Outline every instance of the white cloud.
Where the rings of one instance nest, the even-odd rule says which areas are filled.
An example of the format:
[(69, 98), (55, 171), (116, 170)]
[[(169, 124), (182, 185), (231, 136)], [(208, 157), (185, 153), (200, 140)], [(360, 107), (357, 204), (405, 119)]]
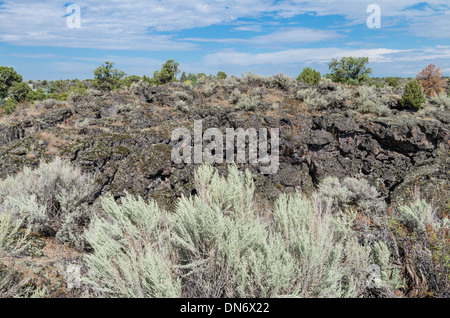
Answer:
[[(136, 49), (153, 51), (170, 50), (189, 50), (196, 49), (195, 45), (175, 38), (176, 32), (184, 29), (197, 28), (220, 24), (237, 22), (241, 18), (259, 18), (269, 14), (276, 17), (291, 17), (309, 12), (319, 15), (343, 15), (352, 23), (364, 23), (368, 16), (366, 9), (374, 0), (284, 0), (280, 1), (270, 0), (192, 0), (188, 1), (182, 0), (115, 0), (106, 2), (97, 0), (75, 2), (82, 8), (82, 29), (68, 29), (66, 25), (64, 2), (59, 0), (32, 1), (28, 0), (4, 0), (0, 12), (0, 41), (18, 45), (101, 48), (102, 49)], [(381, 6), (383, 19), (407, 19), (410, 23), (411, 29), (415, 34), (434, 37), (450, 37), (448, 18), (450, 10), (446, 5), (449, 0), (428, 0), (429, 6), (423, 10), (404, 10), (409, 7), (423, 2), (423, 0), (379, 0), (375, 2)], [(309, 31), (297, 38), (298, 30), (290, 29), (276, 31), (270, 35), (252, 38), (252, 42), (265, 44), (277, 41), (311, 42), (317, 39), (328, 39), (328, 35), (317, 29), (316, 33)], [(250, 31), (260, 31), (261, 26), (237, 25), (233, 30)], [(157, 32), (175, 32), (163, 35)], [(440, 16), (436, 16), (436, 10), (440, 10)]]
[(339, 58), (347, 56), (362, 57), (369, 57), (370, 61), (380, 63), (387, 62), (391, 62), (389, 55), (406, 51), (381, 48), (377, 49), (363, 49), (357, 50), (334, 48), (315, 48), (311, 49), (301, 49), (287, 50), (265, 53), (257, 53), (257, 54), (237, 52), (220, 52), (208, 55), (204, 59), (205, 63), (212, 65), (235, 65), (246, 66), (266, 64), (315, 63), (324, 63), (328, 62), (333, 58)]
[(335, 31), (322, 30), (306, 28), (281, 28), (270, 34), (253, 37), (245, 39), (227, 38), (222, 39), (200, 38), (186, 38), (185, 41), (204, 42), (210, 42), (234, 44), (241, 44), (263, 46), (270, 46), (284, 44), (290, 44), (318, 42), (321, 41), (330, 40), (343, 37)]

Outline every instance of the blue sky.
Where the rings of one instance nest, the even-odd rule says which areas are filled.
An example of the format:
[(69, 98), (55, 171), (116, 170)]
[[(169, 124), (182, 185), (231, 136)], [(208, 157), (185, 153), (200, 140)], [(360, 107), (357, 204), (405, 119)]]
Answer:
[[(5, 1), (0, 1), (0, 65), (12, 66), (27, 80), (92, 78), (94, 69), (106, 60), (116, 62), (116, 67), (131, 75), (152, 75), (167, 59), (175, 59), (186, 72), (216, 74), (218, 70), (237, 75), (251, 71), (265, 76), (281, 72), (296, 77), (305, 66), (315, 67), (324, 74), (328, 72), (327, 64), (333, 57), (354, 56), (368, 56), (375, 76), (414, 76), (430, 62), (440, 66), (446, 76), (450, 75), (450, 0), (417, 1), (413, 0), (244, 0), (155, 0), (71, 1), (46, 0), (42, 1)], [(66, 8), (72, 3), (81, 8), (81, 28), (68, 28)], [(370, 29), (367, 25), (369, 4), (377, 4), (381, 9), (381, 29)]]

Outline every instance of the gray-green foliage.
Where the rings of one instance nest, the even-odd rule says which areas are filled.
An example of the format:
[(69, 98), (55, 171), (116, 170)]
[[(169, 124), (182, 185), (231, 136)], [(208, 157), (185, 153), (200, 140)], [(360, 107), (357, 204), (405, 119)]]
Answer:
[[(26, 277), (24, 278), (22, 274), (15, 270), (15, 262), (13, 257), (21, 254), (30, 245), (27, 239), (31, 232), (31, 228), (23, 228), (24, 219), (15, 217), (10, 213), (4, 211), (0, 213), (0, 298), (23, 297), (35, 298), (39, 297), (40, 298), (45, 296), (46, 290), (45, 288), (36, 288), (30, 284), (30, 279)], [(1, 262), (9, 257), (10, 262), (7, 267)]]
[(448, 110), (450, 109), (450, 95), (449, 97), (446, 93), (442, 93), (437, 96), (433, 97), (430, 99), (430, 103), (434, 105), (443, 111)]
[(379, 273), (380, 275), (375, 282), (377, 286), (375, 286), (379, 289), (389, 297), (393, 296), (395, 291), (404, 286), (404, 280), (399, 269), (390, 262), (390, 257), (391, 253), (386, 243), (381, 241), (375, 243), (373, 249), (371, 258), (374, 263), (379, 266), (380, 271)]
[(365, 211), (383, 211), (386, 207), (385, 202), (381, 199), (377, 190), (368, 183), (366, 179), (346, 178), (341, 181), (335, 177), (326, 177), (319, 185), (318, 193), (320, 198), (330, 205), (331, 205), (333, 210), (337, 210), (342, 207), (347, 208), (353, 206)]
[(302, 89), (297, 91), (295, 95), (298, 100), (304, 101), (309, 98), (309, 99), (313, 99), (319, 97), (319, 93), (318, 93), (317, 89), (312, 88), (308, 88), (306, 89)]
[(136, 199), (128, 194), (122, 201), (121, 205), (117, 204), (111, 196), (105, 197), (102, 201), (103, 215), (94, 217), (86, 234), (86, 238), (95, 252), (86, 256), (86, 261), (89, 267), (86, 281), (97, 295), (104, 297), (129, 297), (133, 298), (152, 297), (180, 297), (180, 283), (173, 274), (169, 247), (167, 243), (170, 238), (165, 220), (167, 216), (160, 210), (155, 202), (146, 203), (141, 199)]
[(401, 219), (411, 231), (424, 231), (428, 225), (435, 225), (436, 221), (436, 217), (433, 208), (423, 200), (416, 200), (408, 206), (400, 206), (398, 209)]
[(370, 87), (366, 86), (358, 86), (357, 91), (359, 96), (357, 100), (357, 110), (363, 113), (373, 113), (377, 114), (381, 116), (388, 116), (391, 112), (387, 105), (388, 99), (383, 93), (381, 97), (378, 97), (375, 87), (371, 86)]
[(94, 218), (86, 236), (94, 251), (85, 258), (89, 269), (86, 280), (95, 292), (102, 296), (145, 297), (354, 297), (365, 294), (365, 272), (370, 260), (370, 248), (359, 244), (352, 226), (355, 214), (348, 211), (335, 211), (318, 196), (311, 200), (301, 194), (283, 195), (277, 200), (275, 208), (269, 215), (259, 213), (254, 204), (255, 187), (252, 175), (247, 171), (242, 173), (234, 166), (229, 168), (227, 177), (220, 176), (215, 168), (206, 165), (199, 168), (195, 174), (196, 195), (192, 197), (183, 197), (178, 201), (175, 213), (167, 214), (152, 201), (148, 203), (127, 195), (119, 205), (110, 196), (102, 200), (103, 212)]
[(41, 162), (40, 166), (33, 170), (27, 167), (22, 172), (0, 181), (0, 213), (8, 211), (16, 218), (24, 218), (25, 224), (33, 230), (41, 234), (54, 236), (61, 241), (69, 242), (77, 247), (82, 247), (84, 241), (80, 235), (88, 221), (90, 212), (81, 201), (94, 190), (94, 180), (79, 169), (63, 161), (57, 157), (53, 162), (47, 163)]

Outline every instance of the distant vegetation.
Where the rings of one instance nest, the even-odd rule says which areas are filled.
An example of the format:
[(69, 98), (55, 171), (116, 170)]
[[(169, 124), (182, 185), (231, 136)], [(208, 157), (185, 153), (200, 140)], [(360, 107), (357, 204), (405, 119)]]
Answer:
[[(137, 85), (151, 85), (156, 86), (177, 82), (194, 87), (209, 81), (224, 81), (229, 79), (228, 75), (221, 70), (215, 75), (208, 75), (204, 73), (193, 74), (180, 71), (179, 64), (174, 60), (169, 60), (161, 66), (161, 70), (154, 72), (152, 77), (146, 76), (128, 75), (115, 67), (114, 63), (107, 61), (93, 71), (94, 79), (82, 80), (33, 81), (23, 82), (22, 77), (11, 67), (0, 66), (0, 113), (10, 114), (14, 112), (19, 104), (38, 103), (47, 99), (53, 99), (59, 101), (64, 101), (86, 95), (96, 90), (100, 93), (132, 88)], [(344, 57), (339, 60), (334, 58), (329, 64), (330, 73), (322, 77), (321, 73), (309, 67), (304, 68), (297, 78), (297, 82), (308, 84), (313, 92), (315, 86), (329, 82), (348, 86), (384, 88), (389, 88), (402, 95), (396, 102), (399, 109), (420, 110), (425, 104), (432, 106), (446, 105), (449, 97), (448, 84), (448, 79), (443, 77), (440, 69), (433, 64), (429, 65), (417, 75), (416, 81), (411, 78), (405, 79), (394, 77), (379, 78), (371, 77), (372, 69), (368, 67), (369, 57)], [(373, 97), (371, 101), (364, 97), (362, 111), (378, 108), (375, 113), (387, 113), (379, 110), (388, 106), (375, 103)], [(313, 104), (316, 109), (323, 108), (324, 102), (323, 98), (318, 96), (305, 97), (305, 102), (309, 105)], [(252, 104), (251, 100), (240, 102), (236, 99), (236, 103), (242, 109), (252, 109), (242, 104)], [(280, 74), (273, 77), (285, 80), (286, 76)], [(364, 91), (363, 95), (371, 90), (361, 88), (359, 95)], [(214, 88), (214, 84), (210, 84), (210, 90)], [(178, 79), (179, 73), (183, 73)]]

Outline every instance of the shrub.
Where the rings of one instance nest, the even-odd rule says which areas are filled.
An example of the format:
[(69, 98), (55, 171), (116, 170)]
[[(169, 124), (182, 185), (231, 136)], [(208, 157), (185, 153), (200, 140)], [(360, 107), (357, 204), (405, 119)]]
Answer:
[(359, 96), (357, 102), (357, 110), (363, 113), (374, 113), (380, 116), (388, 116), (391, 112), (389, 108), (386, 104), (388, 101), (384, 94), (383, 94), (381, 98), (378, 98), (376, 90), (374, 87), (361, 86), (357, 88), (357, 90)]
[(400, 105), (403, 107), (410, 108), (416, 110), (421, 109), (422, 105), (426, 100), (426, 99), (422, 86), (415, 80), (411, 80), (413, 81), (408, 82), (401, 100), (400, 101)]
[(395, 291), (401, 288), (405, 285), (404, 279), (398, 266), (394, 266), (390, 261), (391, 253), (386, 243), (381, 241), (379, 241), (374, 244), (372, 252), (371, 258), (374, 264), (378, 265), (380, 269), (380, 275), (376, 281), (377, 289), (387, 297), (391, 298), (391, 297), (395, 296)]
[(351, 100), (352, 98), (352, 94), (350, 90), (339, 85), (338, 85), (335, 90), (328, 94), (327, 98), (329, 102), (330, 105), (334, 107), (341, 107), (346, 106), (346, 102)]
[(62, 242), (69, 242), (75, 247), (80, 248), (84, 247), (84, 241), (80, 235), (83, 231), (83, 227), (89, 222), (90, 213), (83, 201), (94, 189), (94, 182), (92, 178), (82, 173), (80, 169), (72, 166), (57, 157), (52, 163), (41, 162), (40, 167), (33, 170), (26, 167), (22, 172), (0, 181), (0, 211), (5, 210), (10, 211), (14, 217), (24, 218), (25, 224), (34, 231), (43, 235), (54, 236)]
[(386, 78), (385, 79), (386, 83), (390, 86), (394, 88), (397, 88), (399, 85), (399, 78), (393, 77), (388, 77)]
[(175, 83), (177, 74), (180, 72), (178, 68), (179, 64), (180, 63), (177, 63), (173, 60), (167, 60), (162, 66), (161, 70), (159, 71), (155, 71), (153, 77), (158, 85), (161, 85), (173, 82)]
[(442, 76), (443, 73), (440, 71), (440, 67), (436, 69), (436, 65), (430, 64), (418, 74), (416, 78), (418, 82), (422, 87), (426, 96), (430, 97), (434, 97), (446, 91), (446, 85), (447, 79), (443, 79)]
[(187, 102), (192, 102), (193, 100), (193, 96), (189, 94), (184, 91), (176, 91), (174, 94), (175, 99)]
[(346, 177), (342, 182), (337, 177), (328, 177), (321, 181), (318, 187), (318, 192), (319, 198), (332, 207), (332, 211), (338, 211), (340, 208), (347, 209), (351, 207), (355, 207), (365, 212), (368, 211), (382, 211), (386, 208), (386, 204), (380, 197), (379, 193), (374, 187), (370, 186), (367, 180)]
[(232, 75), (231, 76), (224, 80), (223, 83), (224, 86), (227, 91), (231, 91), (234, 90), (240, 86), (240, 80), (236, 76)]
[(163, 298), (180, 297), (181, 293), (180, 281), (173, 275), (174, 268), (171, 262), (170, 250), (167, 242), (170, 238), (165, 220), (167, 217), (152, 200), (148, 205), (141, 199), (136, 199), (128, 194), (122, 200), (122, 204), (118, 205), (110, 195), (102, 199), (102, 207), (104, 215), (94, 217), (91, 224), (86, 232), (86, 239), (94, 250), (94, 253), (85, 255), (85, 259), (89, 269), (87, 276), (85, 280), (99, 297), (127, 297), (131, 298), (154, 297)]
[(15, 82), (10, 88), (9, 91), (10, 95), (9, 98), (13, 98), (14, 99), (19, 103), (23, 102), (27, 99), (27, 95), (32, 91), (28, 85), (28, 84), (21, 82), (23, 83), (19, 83)]
[(236, 88), (237, 89), (234, 89), (230, 95), (229, 99), (228, 99), (230, 103), (235, 104), (240, 100), (242, 95), (240, 90)]
[(126, 76), (125, 72), (114, 69), (114, 63), (107, 61), (97, 68), (94, 72), (95, 79), (94, 80), (94, 86), (98, 89), (102, 91), (110, 91), (119, 88), (122, 83), (123, 76)]
[(15, 111), (18, 104), (16, 100), (12, 98), (8, 98), (5, 103), (4, 106), (5, 113), (8, 115), (13, 113)]
[(237, 110), (241, 110), (252, 111), (258, 108), (261, 104), (261, 97), (259, 96), (253, 96), (250, 98), (246, 96), (241, 96), (235, 106), (236, 111)]
[(141, 79), (142, 78), (136, 75), (132, 75), (125, 77), (122, 81), (122, 85), (125, 86), (129, 87), (134, 83), (138, 83)]
[(225, 72), (221, 71), (220, 70), (217, 74), (217, 79), (220, 81), (225, 80), (227, 78), (227, 74)]
[(10, 87), (15, 83), (21, 83), (23, 79), (21, 75), (14, 71), (13, 67), (0, 66), (0, 98), (4, 98), (7, 97)]
[(372, 73), (372, 69), (367, 67), (367, 65), (369, 62), (369, 57), (354, 58), (356, 57), (344, 57), (340, 60), (334, 59), (329, 63), (329, 67), (331, 72), (330, 76), (334, 82), (344, 83), (356, 85), (360, 84), (368, 79), (368, 75)]
[(448, 252), (450, 248), (450, 221), (446, 215), (441, 218), (436, 215), (434, 208), (422, 200), (418, 199), (407, 206), (400, 206), (398, 209), (398, 218), (391, 217), (389, 224), (389, 228), (394, 238), (399, 250), (403, 252), (404, 263), (408, 277), (408, 291), (410, 297), (423, 297), (427, 296), (438, 297), (443, 297), (448, 291), (450, 287), (450, 256)]
[(297, 81), (302, 81), (311, 85), (318, 85), (321, 79), (321, 73), (315, 70), (308, 67), (306, 68), (304, 68), (301, 74), (297, 77)]
[(400, 218), (408, 228), (411, 231), (424, 231), (430, 225), (434, 225), (436, 217), (433, 210), (431, 206), (427, 204), (424, 200), (417, 200), (409, 206), (400, 206), (398, 209), (400, 216)]
[(449, 97), (446, 93), (442, 93), (430, 99), (430, 103), (437, 106), (438, 107), (442, 110), (449, 110), (450, 108), (450, 95)]
[(93, 253), (86, 255), (86, 262), (89, 268), (85, 281), (92, 287), (94, 293), (107, 297), (241, 297), (354, 297), (363, 295), (366, 291), (366, 271), (370, 258), (370, 247), (360, 246), (352, 226), (355, 214), (334, 212), (317, 197), (312, 201), (300, 194), (283, 195), (277, 200), (274, 211), (269, 211), (267, 215), (256, 209), (254, 203), (255, 184), (249, 171), (241, 172), (233, 165), (229, 168), (227, 177), (222, 177), (212, 166), (204, 165), (195, 171), (194, 180), (196, 195), (192, 197), (182, 197), (177, 203), (176, 212), (168, 214), (161, 210), (153, 200), (148, 203), (127, 194), (118, 205), (110, 195), (102, 200), (102, 211), (94, 217), (86, 234), (87, 240), (93, 248)]
[(204, 84), (202, 88), (202, 92), (206, 97), (210, 97), (211, 96), (215, 93), (218, 86), (218, 84), (216, 80), (210, 79), (212, 80), (209, 80), (205, 83)]
[(27, 95), (26, 100), (35, 101), (41, 101), (45, 99), (46, 99), (46, 95), (42, 88), (39, 88), (35, 91), (29, 91)]
[(309, 98), (309, 99), (313, 99), (320, 96), (317, 90), (313, 88), (308, 88), (306, 89), (298, 90), (296, 93), (296, 98), (302, 101), (304, 101)]
[(319, 97), (312, 98), (308, 97), (305, 99), (305, 103), (308, 108), (312, 110), (319, 110), (326, 109), (328, 106), (329, 105), (327, 99), (323, 98), (325, 97), (317, 96)]

